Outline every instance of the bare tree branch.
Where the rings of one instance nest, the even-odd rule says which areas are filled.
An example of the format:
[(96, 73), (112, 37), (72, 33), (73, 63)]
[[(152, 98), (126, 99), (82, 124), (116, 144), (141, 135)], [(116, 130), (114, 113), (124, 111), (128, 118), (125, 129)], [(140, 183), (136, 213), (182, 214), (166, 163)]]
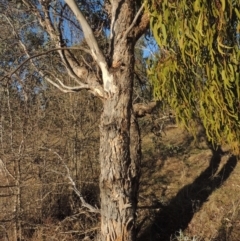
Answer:
[(94, 207), (88, 203), (86, 202), (81, 193), (77, 188), (75, 183), (72, 178), (70, 174), (70, 171), (68, 167), (65, 163), (60, 155), (56, 152), (53, 153), (58, 156), (58, 157), (61, 161), (65, 168), (67, 172), (67, 177), (70, 182), (71, 186), (72, 184), (73, 190), (75, 193), (79, 198), (82, 204), (82, 206), (87, 208), (90, 212), (99, 213), (100, 213), (100, 210)]
[(94, 58), (98, 63), (100, 65), (105, 65), (105, 68), (107, 68), (107, 64), (104, 56), (101, 50), (100, 49), (96, 39), (92, 30), (87, 21), (78, 7), (75, 1), (73, 0), (65, 0), (65, 1), (68, 5), (72, 11), (75, 15), (80, 24), (81, 24), (84, 35), (85, 38), (88, 45), (91, 50), (92, 54)]
[[(85, 76), (86, 70), (83, 71), (79, 69), (80, 66), (78, 62), (72, 55), (69, 51), (70, 50), (59, 50), (58, 52), (67, 71), (70, 77), (71, 76), (79, 85)], [(56, 47), (61, 47), (65, 46), (65, 42), (63, 40), (61, 30), (61, 19), (59, 24), (58, 29), (55, 29), (52, 22), (51, 21), (49, 10), (46, 6), (48, 4), (42, 4), (42, 8), (44, 15), (44, 20), (40, 21), (41, 26), (46, 29), (49, 35), (55, 44)], [(43, 19), (37, 10), (36, 15), (38, 19)]]
[(102, 77), (104, 85), (104, 90), (109, 93), (115, 93), (116, 91), (116, 87), (113, 83), (113, 75), (111, 74), (110, 73), (108, 69), (108, 65), (104, 56), (98, 45), (97, 41), (91, 28), (74, 0), (65, 0), (71, 10), (72, 10), (80, 24), (81, 24), (86, 41), (92, 53), (92, 55), (95, 60), (99, 66), (102, 72)]
[(66, 93), (75, 92), (72, 90), (65, 89), (60, 86), (50, 79), (49, 77), (45, 76), (44, 76), (47, 81), (48, 82), (57, 88), (64, 93)]
[[(81, 85), (82, 81), (87, 82), (89, 86), (93, 85), (93, 93), (98, 96), (105, 98), (107, 98), (103, 96), (103, 90), (97, 78), (94, 79), (94, 74), (89, 78), (85, 81), (86, 73), (88, 73), (87, 68), (83, 68), (74, 57), (71, 52), (67, 49), (62, 49), (58, 51), (58, 52), (67, 71), (70, 77), (79, 85)], [(102, 72), (103, 81), (104, 85), (104, 90), (109, 93), (115, 92), (115, 87), (113, 84), (113, 78), (112, 74), (109, 74), (108, 67), (104, 57), (99, 47), (92, 31), (89, 25), (82, 14), (80, 20), (84, 19), (80, 23), (82, 26), (83, 32), (85, 36), (87, 44), (89, 45), (91, 54), (94, 60), (96, 61)], [(58, 26), (58, 29), (55, 29), (53, 25), (49, 14), (49, 10), (46, 3), (42, 2), (42, 8), (43, 16), (39, 13), (38, 9), (34, 8), (34, 13), (38, 19), (41, 25), (48, 33), (50, 37), (55, 44), (57, 48), (61, 47), (65, 44), (62, 37), (60, 26)], [(78, 7), (74, 1), (65, 1), (70, 7), (74, 13), (79, 11)]]
[[(10, 172), (7, 168), (3, 161), (2, 160), (1, 158), (0, 161), (0, 173), (5, 173), (6, 178), (8, 174), (13, 180), (17, 180), (16, 179)], [(14, 186), (15, 188), (15, 185)]]
[(137, 41), (146, 31), (149, 27), (150, 17), (149, 18), (149, 13), (145, 12), (142, 16), (140, 21), (137, 26), (134, 27), (135, 40)]
[(126, 40), (127, 37), (129, 33), (132, 29), (136, 23), (141, 13), (144, 8), (144, 2), (141, 7), (138, 11), (137, 14), (136, 14), (134, 19), (133, 20), (133, 21), (129, 27), (126, 31), (122, 39), (122, 41)]
[[(81, 84), (81, 82), (85, 75), (86, 70), (82, 71), (77, 67), (80, 67), (79, 63), (74, 59), (72, 55), (66, 47), (66, 49), (62, 48), (62, 47), (66, 46), (62, 38), (62, 36), (60, 28), (62, 26), (58, 26), (58, 29), (55, 29), (54, 25), (51, 20), (49, 9), (52, 6), (48, 3), (51, 1), (40, 1), (41, 6), (42, 6), (41, 10), (41, 14), (39, 11), (36, 7), (27, 0), (22, 1), (27, 7), (31, 9), (32, 13), (38, 18), (40, 24), (47, 32), (57, 48), (60, 48), (58, 52), (63, 63), (69, 75), (77, 84)], [(90, 50), (89, 53), (91, 54)]]
[[(42, 53), (32, 56), (28, 53), (27, 47), (25, 45), (21, 40), (16, 31), (14, 26), (11, 22), (9, 18), (5, 14), (5, 17), (8, 21), (12, 28), (14, 32), (14, 33), (23, 49), (28, 59), (24, 61), (21, 65), (17, 67), (18, 68), (6, 76), (2, 78), (2, 80), (7, 77), (11, 77), (22, 66), (27, 62), (30, 61), (34, 67), (43, 78), (44, 78), (51, 84), (60, 90), (65, 93), (71, 92), (75, 92), (83, 89), (87, 89), (95, 95), (100, 96), (98, 97), (104, 98), (104, 92), (102, 86), (95, 80), (97, 79), (93, 74), (87, 78), (90, 80), (88, 81), (92, 83), (90, 84), (85, 84), (81, 81), (78, 81), (78, 86), (70, 87), (63, 84), (61, 80), (54, 77), (58, 82), (59, 84), (55, 82), (41, 70), (40, 71), (32, 60), (37, 57), (44, 55), (50, 52), (65, 49), (69, 50), (70, 49), (79, 49), (84, 51), (88, 53), (90, 53), (90, 51), (85, 48), (82, 47), (58, 48), (53, 49), (46, 52)], [(79, 72), (86, 73), (86, 69), (84, 67), (83, 71), (82, 68), (78, 66), (77, 71)], [(52, 75), (48, 73), (48, 75)]]
[(68, 49), (82, 50), (90, 54), (91, 54), (89, 50), (85, 48), (78, 46), (80, 47), (71, 47), (55, 48), (51, 49), (46, 51), (42, 53), (36, 54), (32, 56), (30, 56), (24, 61), (15, 69), (10, 73), (6, 75), (2, 78), (0, 80), (1, 81), (5, 79), (5, 78), (9, 78), (15, 73), (24, 65), (32, 59), (45, 55), (49, 54), (51, 52), (61, 50), (70, 50)]

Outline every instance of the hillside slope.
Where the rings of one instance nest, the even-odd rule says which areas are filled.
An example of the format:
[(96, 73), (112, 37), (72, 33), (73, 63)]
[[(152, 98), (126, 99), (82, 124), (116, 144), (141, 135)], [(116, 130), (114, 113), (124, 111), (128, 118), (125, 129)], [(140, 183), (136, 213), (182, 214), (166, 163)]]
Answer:
[(194, 142), (193, 138), (185, 131), (178, 127), (167, 128), (161, 138), (157, 138), (154, 134), (146, 135), (143, 139), (143, 152), (144, 160), (142, 164), (142, 177), (140, 187), (139, 210), (138, 215), (141, 228), (139, 235), (139, 240), (145, 241), (156, 240), (160, 241), (179, 240), (196, 240), (235, 241), (239, 240), (240, 234), (240, 181), (240, 167), (237, 163), (236, 157), (230, 155), (227, 148), (218, 151), (212, 152), (205, 143), (204, 139), (200, 138), (198, 142)]

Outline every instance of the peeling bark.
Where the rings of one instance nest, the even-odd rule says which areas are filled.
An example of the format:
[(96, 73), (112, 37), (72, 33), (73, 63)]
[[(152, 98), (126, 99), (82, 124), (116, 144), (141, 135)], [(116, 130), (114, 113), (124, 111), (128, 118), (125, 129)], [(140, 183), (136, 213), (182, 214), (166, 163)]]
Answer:
[(132, 72), (126, 70), (124, 74), (119, 75), (123, 81), (125, 78), (127, 83), (120, 85), (121, 90), (112, 98), (105, 101), (104, 106), (104, 111), (101, 118), (100, 133), (101, 133), (100, 146), (100, 158), (101, 166), (100, 183), (101, 205), (101, 240), (117, 241), (118, 240), (130, 241), (135, 240), (135, 217), (137, 202), (138, 187), (140, 171), (139, 172), (141, 155), (140, 146), (140, 138), (137, 121), (131, 113), (132, 111), (130, 94), (132, 91), (131, 80)]
[(131, 25), (134, 18), (134, 11), (135, 3), (131, 1), (118, 1), (116, 9), (117, 14), (114, 16), (114, 25), (112, 28), (114, 32), (112, 41), (112, 65), (113, 83), (116, 87), (116, 92), (104, 101), (100, 127), (100, 163), (101, 167), (100, 180), (101, 212), (101, 241), (132, 241), (136, 239), (135, 223), (135, 219), (140, 170), (141, 149), (140, 136), (137, 121), (133, 113), (132, 98), (133, 90), (134, 68), (134, 36), (129, 33), (126, 39), (122, 41), (122, 37)]

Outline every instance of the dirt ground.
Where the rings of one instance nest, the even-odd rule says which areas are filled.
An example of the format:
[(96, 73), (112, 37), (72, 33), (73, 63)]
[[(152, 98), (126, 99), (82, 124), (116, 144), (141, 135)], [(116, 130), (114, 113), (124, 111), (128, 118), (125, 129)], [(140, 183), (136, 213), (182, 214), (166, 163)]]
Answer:
[(157, 137), (153, 134), (145, 136), (142, 141), (143, 143), (143, 154), (144, 160), (142, 164), (142, 175), (140, 187), (139, 207), (138, 211), (139, 229), (141, 228), (139, 235), (139, 240), (144, 241), (194, 240), (235, 241), (239, 240), (240, 234), (240, 167), (237, 163), (237, 158), (231, 155), (226, 147), (221, 150), (212, 151), (208, 146), (204, 138), (200, 137), (195, 141), (183, 128), (177, 127), (169, 127), (161, 137)]

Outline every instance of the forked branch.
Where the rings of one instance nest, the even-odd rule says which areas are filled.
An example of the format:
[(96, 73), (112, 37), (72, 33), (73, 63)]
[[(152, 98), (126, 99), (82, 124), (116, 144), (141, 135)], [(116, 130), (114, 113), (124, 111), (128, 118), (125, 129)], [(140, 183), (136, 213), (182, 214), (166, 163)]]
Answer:
[[(7, 77), (9, 78), (14, 74), (25, 64), (30, 61), (36, 70), (40, 75), (43, 78), (48, 82), (59, 89), (60, 90), (65, 93), (71, 92), (75, 92), (80, 90), (85, 89), (89, 90), (93, 94), (102, 98), (104, 97), (104, 92), (102, 86), (98, 83), (97, 79), (93, 74), (89, 76), (88, 77), (88, 81), (92, 83), (91, 84), (85, 83), (81, 81), (77, 81), (78, 85), (70, 87), (63, 84), (63, 82), (55, 76), (54, 77), (46, 71), (43, 71), (37, 67), (33, 60), (35, 58), (40, 56), (45, 55), (53, 51), (61, 51), (65, 49), (69, 52), (69, 49), (79, 49), (88, 53), (90, 53), (90, 51), (89, 50), (79, 46), (80, 47), (60, 48), (55, 48), (51, 50), (31, 56), (26, 46), (21, 39), (16, 31), (14, 26), (8, 16), (5, 15), (5, 17), (9, 23), (12, 28), (15, 35), (18, 40), (19, 43), (25, 53), (27, 57), (27, 59), (22, 63), (14, 70), (10, 73), (4, 76), (1, 80), (2, 80)], [(85, 69), (83, 71), (79, 66), (77, 69), (78, 72), (86, 72)], [(49, 78), (52, 77), (53, 79)], [(81, 73), (78, 74), (81, 75)]]
[(113, 75), (109, 72), (108, 65), (104, 56), (99, 46), (92, 30), (90, 26), (79, 8), (74, 0), (65, 0), (69, 7), (75, 15), (77, 19), (81, 25), (86, 41), (91, 51), (93, 57), (95, 61), (96, 61), (102, 72), (102, 78), (104, 85), (104, 89), (107, 93), (111, 94), (116, 92), (116, 87), (113, 83)]

